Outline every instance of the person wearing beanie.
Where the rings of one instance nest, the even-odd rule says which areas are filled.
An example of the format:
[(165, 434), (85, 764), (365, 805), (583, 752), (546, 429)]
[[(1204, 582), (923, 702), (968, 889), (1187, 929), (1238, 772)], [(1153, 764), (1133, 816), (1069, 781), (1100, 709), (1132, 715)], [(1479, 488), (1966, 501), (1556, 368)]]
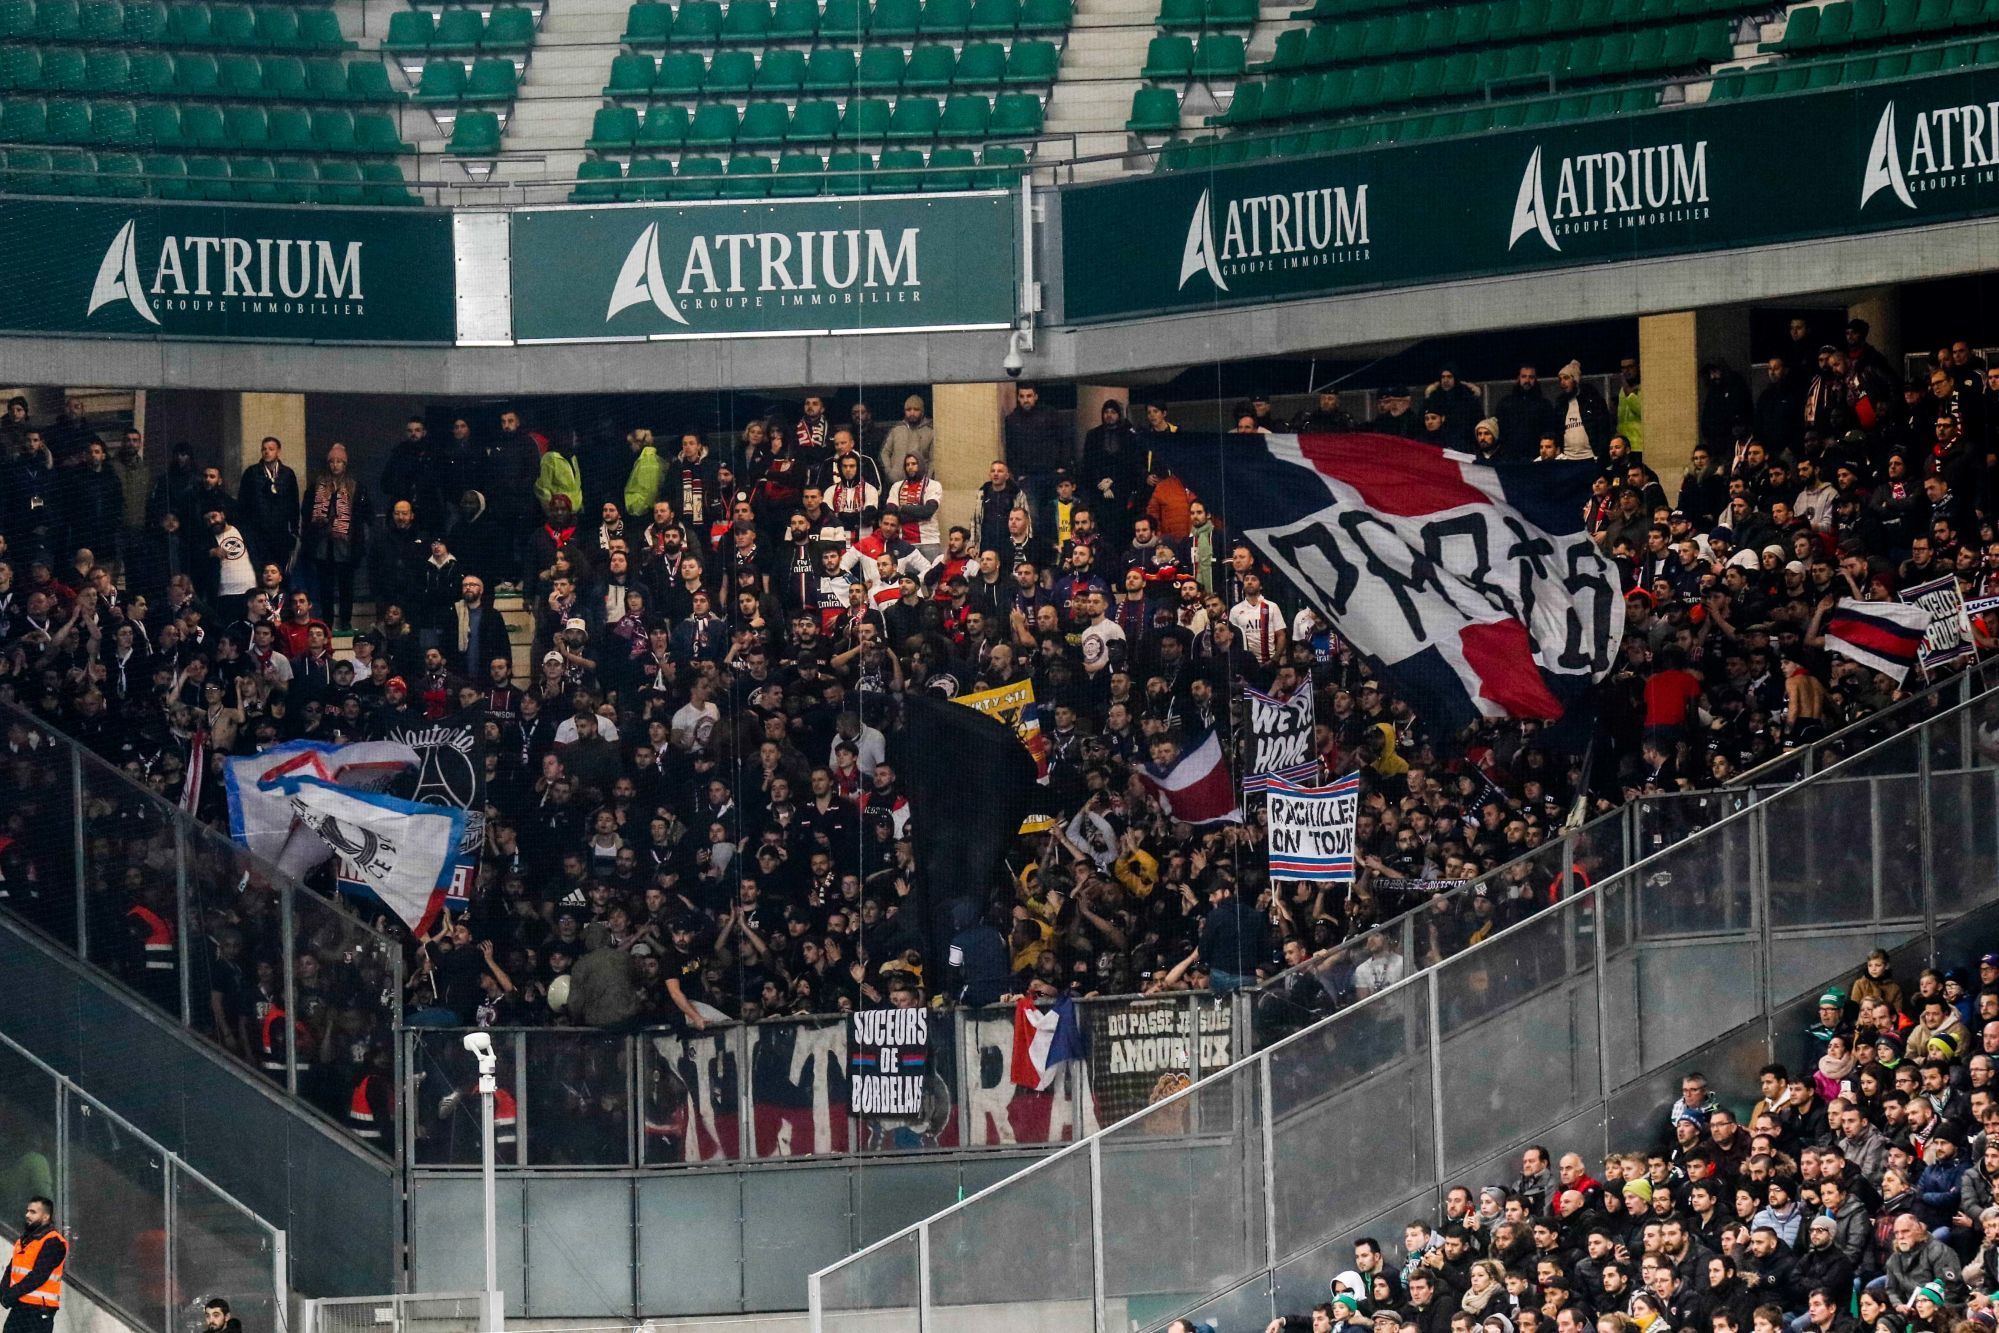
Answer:
[(1555, 406), (1561, 422), (1557, 449), (1564, 460), (1604, 462), (1609, 458), (1609, 442), (1615, 431), (1615, 419), (1609, 407), (1596, 387), (1584, 381), (1581, 363), (1572, 359), (1558, 371), (1559, 392)]
[(924, 476), (931, 475), (935, 438), (934, 425), (927, 416), (925, 401), (920, 395), (911, 394), (905, 400), (901, 419), (887, 431), (880, 450), (881, 475), (885, 478), (899, 478), (905, 476), (904, 459), (913, 454), (919, 458)]
[(301, 514), (304, 552), (316, 599), (328, 608), (335, 630), (351, 632), (356, 568), (362, 557), (365, 537), (373, 522), (368, 495), (351, 469), (346, 445), (336, 442), (328, 447), (322, 469), (313, 480)]
[(1494, 417), (1486, 417), (1479, 420), (1474, 426), (1472, 443), (1477, 456), (1481, 461), (1490, 462), (1495, 461), (1499, 445), (1499, 420)]
[(1838, 1225), (1832, 1216), (1822, 1213), (1812, 1219), (1806, 1236), (1801, 1243), (1793, 1273), (1795, 1289), (1808, 1294), (1818, 1287), (1840, 1295), (1840, 1311), (1845, 1312), (1845, 1294), (1851, 1291), (1856, 1266), (1836, 1245)]
[(1334, 1296), (1331, 1304), (1334, 1314), (1334, 1328), (1349, 1333), (1361, 1333), (1372, 1328), (1372, 1320), (1362, 1313), (1361, 1302), (1352, 1295), (1342, 1292)]

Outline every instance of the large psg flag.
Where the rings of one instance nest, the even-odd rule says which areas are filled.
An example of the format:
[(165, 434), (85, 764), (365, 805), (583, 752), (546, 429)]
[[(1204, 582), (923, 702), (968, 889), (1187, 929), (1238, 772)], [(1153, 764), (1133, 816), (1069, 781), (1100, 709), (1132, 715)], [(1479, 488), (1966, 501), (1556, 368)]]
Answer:
[(1624, 627), (1624, 609), (1617, 571), (1584, 531), (1583, 512), (1595, 464), (1560, 462), (1492, 466), (1466, 455), (1398, 438), (1368, 434), (1198, 436), (1183, 433), (1148, 437), (1147, 444), (1302, 596), (1360, 650), (1377, 661), (1421, 712), (1454, 726), (1478, 717), (1554, 719), (1611, 665)]

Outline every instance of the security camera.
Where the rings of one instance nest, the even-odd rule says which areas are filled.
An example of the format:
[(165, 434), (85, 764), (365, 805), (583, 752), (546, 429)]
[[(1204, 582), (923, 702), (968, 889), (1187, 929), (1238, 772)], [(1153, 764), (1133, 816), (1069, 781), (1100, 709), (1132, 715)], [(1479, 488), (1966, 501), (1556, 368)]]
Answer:
[(1018, 379), (1022, 373), (1024, 366), (1022, 352), (1032, 352), (1034, 347), (1032, 327), (1016, 327), (1009, 333), (1008, 350), (1002, 362), (1002, 367), (1009, 378)]
[(465, 1036), (462, 1040), (463, 1049), (478, 1058), (490, 1058), (494, 1052), (490, 1035), (484, 1031), (476, 1031)]
[(1008, 351), (1002, 363), (1002, 367), (1009, 378), (1018, 379), (1022, 373), (1024, 367), (1022, 358), (1017, 350), (1010, 346)]

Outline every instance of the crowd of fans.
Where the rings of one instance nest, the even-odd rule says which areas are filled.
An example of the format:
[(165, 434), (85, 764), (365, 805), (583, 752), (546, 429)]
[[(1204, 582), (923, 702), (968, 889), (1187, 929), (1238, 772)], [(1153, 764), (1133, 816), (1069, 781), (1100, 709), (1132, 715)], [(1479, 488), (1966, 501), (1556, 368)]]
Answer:
[[(1354, 1266), (1329, 1282), (1330, 1299), (1308, 1314), (1273, 1319), (1267, 1331), (1347, 1329), (1386, 1333), (1838, 1333), (1991, 1333), (1999, 1303), (1999, 952), (1950, 972), (1925, 969), (1907, 991), (1879, 950), (1851, 983), (1820, 995), (1815, 1024), (1790, 1038), (1799, 1062), (1763, 1066), (1759, 1085), (1723, 1101), (1700, 1073), (1687, 1073), (1649, 1141), (1594, 1162), (1529, 1146), (1514, 1180), (1448, 1189), (1442, 1217), (1411, 1220), (1395, 1244), (1367, 1237), (1354, 1244)], [(1180, 1319), (1171, 1333), (1202, 1327)]]
[[(1170, 404), (1106, 405), (1083, 439), (1027, 385), (1004, 420), (1005, 452), (967, 505), (954, 505), (933, 474), (939, 431), (914, 395), (886, 427), (859, 402), (837, 417), (822, 395), (749, 423), (734, 440), (633, 426), (621, 439), (537, 429), (517, 412), (460, 421), (439, 441), (414, 417), (379, 476), (358, 476), (341, 443), (264, 440), (259, 461), (232, 479), (177, 442), (157, 468), (139, 431), (103, 431), (77, 404), (39, 425), (17, 399), (0, 425), (5, 547), (0, 563), (0, 691), (172, 800), (194, 790), (200, 818), (225, 823), (221, 760), (286, 738), (366, 739), (413, 720), (471, 715), (483, 733), (488, 833), (474, 897), (411, 949), (409, 1007), (449, 1023), (703, 1026), (880, 1004), (993, 1003), (1028, 988), (1086, 995), (1237, 986), (1339, 945), (1400, 908), (1379, 886), (1470, 880), (1541, 845), (1569, 819), (1645, 793), (1708, 788), (1895, 698), (1894, 681), (1824, 651), (1820, 621), (1840, 596), (1876, 597), (1951, 572), (1971, 597), (1999, 591), (1992, 455), (1999, 382), (1960, 341), (1906, 391), (1857, 321), (1837, 347), (1800, 342), (1753, 397), (1734, 371), (1710, 368), (1692, 469), (1663, 479), (1645, 464), (1640, 368), (1627, 359), (1611, 401), (1573, 364), (1484, 393), (1445, 370), (1423, 391), (1388, 385), (1359, 424), (1330, 392), (1286, 424), (1259, 398), (1235, 413), (1236, 431), (1358, 429), (1461, 446), (1491, 460), (1593, 459), (1600, 467), (1585, 521), (1627, 572), (1629, 620), (1615, 670), (1600, 690), (1590, 763), (1525, 722), (1441, 732), (1277, 580), (1218, 508), (1157, 467), (1148, 440), (1176, 429)], [(918, 919), (910, 815), (898, 765), (898, 700), (914, 689), (954, 695), (1029, 684), (1039, 706), (1052, 828), (1016, 845), (1015, 888), (936, 956)], [(1241, 684), (1315, 688), (1322, 771), (1363, 773), (1359, 883), (1269, 882), (1259, 815), (1214, 833), (1172, 825), (1132, 774), (1155, 734), (1236, 736)], [(282, 957), (266, 911), (245, 899), (192, 921), (213, 1027), (253, 1058), (271, 1045), (269, 984)], [(139, 978), (171, 917), (138, 860), (113, 844), (92, 869)], [(302, 1043), (331, 1057), (359, 1027), (373, 981), (332, 948), (301, 952), (330, 1001)], [(1458, 947), (1547, 903), (1551, 885), (1524, 872), (1487, 894), (1463, 895), (1431, 927)], [(37, 831), (17, 805), (0, 863), (23, 911), (37, 882)], [(1398, 978), (1405, 961), (1385, 950), (1340, 973), (1340, 988), (1363, 995)], [(518, 589), (533, 623), (525, 675), (494, 597)]]

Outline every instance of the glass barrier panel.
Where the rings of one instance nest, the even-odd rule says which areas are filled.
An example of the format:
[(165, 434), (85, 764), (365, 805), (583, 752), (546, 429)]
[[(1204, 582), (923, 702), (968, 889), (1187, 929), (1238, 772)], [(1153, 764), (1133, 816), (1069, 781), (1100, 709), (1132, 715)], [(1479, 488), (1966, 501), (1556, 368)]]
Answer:
[(373, 1107), (373, 1096), (390, 1090), (393, 1073), (393, 1043), (399, 993), (399, 951), (388, 935), (378, 933), (353, 913), (352, 905), (300, 888), (295, 891), (292, 919), (294, 937), (293, 978), (296, 994), (294, 1033), (301, 1044), (298, 1054), (299, 1095), (353, 1130), (370, 1122), (350, 1118), (358, 1097), (374, 1115), (393, 1112), (393, 1106)]
[[(1050, 1160), (930, 1222), (930, 1333), (957, 1333), (993, 1327), (996, 1322), (1055, 1333), (1095, 1333), (1092, 1288), (1094, 1222), (1089, 1157), (1080, 1150)], [(1176, 1219), (1183, 1227), (1193, 1220), (1182, 1215)], [(1112, 1320), (1109, 1326), (1124, 1327), (1123, 1320)]]
[(0, 825), (0, 835), (8, 839), (0, 851), (0, 868), (6, 876), (0, 887), (0, 909), (19, 916), (71, 950), (77, 946), (76, 809), (73, 788), (73, 745), (19, 713), (9, 714), (7, 733), (10, 752), (0, 759), (0, 780), (6, 792), (7, 818)]
[(1838, 774), (1785, 791), (1764, 802), (1760, 813), (1765, 829), (1771, 930), (1873, 921), (1878, 918), (1880, 870), (1876, 857), (1877, 779)]
[(758, 1158), (802, 1157), (847, 1152), (855, 1147), (849, 1121), (848, 1022), (844, 1015), (772, 1021), (753, 1025), (748, 1035), (752, 1152)]
[(1931, 869), (1935, 891), (1935, 912), (1939, 922), (1956, 918), (1982, 901), (1999, 875), (1999, 777), (1999, 701), (1980, 702), (1954, 718), (1939, 719), (1925, 728), (1924, 744), (1929, 748), (1930, 784)]
[[(1640, 846), (1632, 926), (1646, 940), (1745, 932), (1751, 928), (1750, 859), (1751, 843), (1749, 821), (1745, 817), (1686, 845), (1683, 837), (1671, 838), (1656, 848)], [(1720, 790), (1661, 803), (1654, 808), (1672, 813), (1664, 818), (1689, 833), (1712, 828), (1749, 803), (1747, 793)]]
[[(1261, 1070), (1249, 1063), (1194, 1091), (1164, 1097), (1102, 1138), (1099, 1149), (1104, 1242), (1103, 1283), (1106, 1301), (1123, 1309), (1125, 1327), (1143, 1327), (1172, 1316), (1210, 1292), (1241, 1280), (1266, 1264)], [(1176, 1215), (1199, 1222), (1192, 1226), (1160, 1226), (1162, 1204), (1169, 1199)]]
[(72, 1091), (65, 1090), (66, 1174), (58, 1200), (66, 1234), (74, 1245), (68, 1268), (74, 1279), (109, 1303), (135, 1328), (165, 1333), (168, 1290), (164, 1157), (118, 1122)]
[(87, 760), (81, 768), (83, 813), (86, 956), (96, 966), (120, 980), (161, 1011), (178, 1019), (180, 1011), (176, 936), (177, 894), (176, 836), (169, 810), (147, 796), (145, 767), (135, 761), (121, 771)]
[(184, 1169), (173, 1166), (168, 1174), (172, 1191), (172, 1270), (174, 1285), (170, 1307), (175, 1322), (182, 1330), (200, 1327), (205, 1300), (220, 1295), (230, 1301), (231, 1311), (247, 1327), (276, 1332), (286, 1326), (286, 1312), (282, 1304), (285, 1279), (274, 1231)]
[(959, 1011), (960, 1028), (958, 1038), (964, 1093), (961, 1129), (967, 1147), (1062, 1143), (1077, 1139), (1098, 1127), (1089, 1092), (1090, 1067), (1088, 1061), (1069, 1061), (1055, 1066), (1047, 1088), (1016, 1083), (1013, 1062), (1015, 1012), (1010, 1006)]
[[(416, 1028), (406, 1034), (408, 1093), (400, 1110), (412, 1116), (413, 1160), (420, 1165), (479, 1166), (482, 1160), (483, 1112), (479, 1093), (476, 1059), (462, 1047), (465, 1030)], [(525, 1033), (507, 1030), (490, 1031), (496, 1060), (495, 1128), (495, 1161), (500, 1166), (519, 1166), (519, 1128), (521, 1045)]]
[(632, 1164), (630, 1038), (623, 1034), (561, 1029), (521, 1030), (523, 1044), (522, 1079), (527, 1094), (523, 1105), (527, 1164), (533, 1166), (619, 1166)]
[(56, 1177), (60, 1156), (58, 1145), (58, 1085), (53, 1077), (9, 1045), (0, 1042), (0, 1175), (15, 1206), (0, 1213), (0, 1237), (17, 1237), (21, 1223), (20, 1208), (30, 1196), (57, 1198)]
[(857, 1255), (825, 1276), (820, 1287), (821, 1333), (918, 1333), (920, 1321), (919, 1237), (914, 1231), (864, 1254)]
[(241, 849), (212, 831), (184, 821), (179, 826), (188, 902), (191, 1019), (194, 1029), (212, 1038), (227, 1052), (282, 1084), (285, 1072), (281, 1025), (273, 1025), (271, 1052), (262, 1050), (267, 1018), (283, 1004), (283, 939), (277, 900), (267, 880), (250, 877)]
[(960, 1029), (954, 1012), (931, 1010), (927, 1012), (925, 1046), (896, 1048), (895, 1057), (908, 1086), (915, 1086), (920, 1073), (920, 1110), (906, 1114), (884, 1114), (868, 1109), (864, 1098), (872, 1094), (867, 1075), (890, 1073), (883, 1066), (886, 1056), (875, 1047), (855, 1045), (852, 1032), (847, 1032), (849, 1132), (855, 1151), (868, 1154), (892, 1154), (962, 1147), (963, 1108), (960, 1103), (962, 1084), (958, 1045)]
[(639, 1034), (639, 1095), (642, 1112), (641, 1160), (645, 1165), (739, 1160), (742, 1155), (744, 1087), (750, 1029), (743, 1025), (712, 1026), (701, 1032), (649, 1029)]

